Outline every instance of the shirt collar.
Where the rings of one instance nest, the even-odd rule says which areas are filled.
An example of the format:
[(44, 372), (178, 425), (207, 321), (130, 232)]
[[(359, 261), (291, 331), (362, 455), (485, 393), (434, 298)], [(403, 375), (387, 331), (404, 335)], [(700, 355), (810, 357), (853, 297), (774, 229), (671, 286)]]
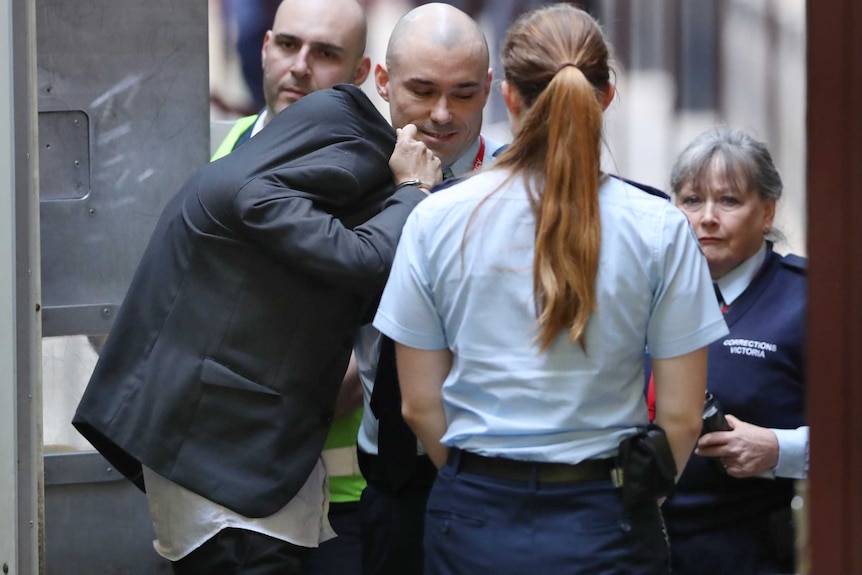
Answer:
[(267, 115), (267, 110), (265, 107), (260, 113), (254, 124), (251, 132), (250, 137), (257, 135), (263, 128), (265, 124)]
[(767, 243), (764, 241), (759, 249), (756, 253), (719, 279), (715, 281), (721, 291), (721, 295), (726, 305), (730, 305), (746, 290), (757, 274), (765, 260), (767, 248)]
[[(479, 138), (477, 138), (475, 142), (454, 162), (448, 167), (452, 170), (453, 177), (461, 177), (472, 171), (480, 146)], [(486, 149), (486, 157), (487, 155), (487, 147)]]

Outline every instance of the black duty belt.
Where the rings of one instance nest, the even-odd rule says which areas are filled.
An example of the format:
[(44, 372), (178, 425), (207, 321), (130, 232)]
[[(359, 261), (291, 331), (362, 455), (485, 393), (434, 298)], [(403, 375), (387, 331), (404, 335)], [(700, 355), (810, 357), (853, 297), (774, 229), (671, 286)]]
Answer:
[(614, 464), (614, 459), (590, 459), (573, 465), (561, 463), (526, 461), (495, 457), (487, 457), (460, 450), (450, 450), (450, 461), (461, 472), (487, 476), (512, 481), (546, 483), (567, 483), (600, 480), (610, 480)]

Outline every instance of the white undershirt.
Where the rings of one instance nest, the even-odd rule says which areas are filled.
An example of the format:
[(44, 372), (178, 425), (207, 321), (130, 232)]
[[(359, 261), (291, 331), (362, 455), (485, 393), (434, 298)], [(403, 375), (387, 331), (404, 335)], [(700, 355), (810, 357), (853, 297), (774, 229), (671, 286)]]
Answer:
[(225, 528), (239, 528), (263, 534), (304, 547), (317, 547), (319, 543), (335, 537), (327, 519), (329, 499), (325, 468), (319, 459), (308, 479), (298, 493), (280, 510), (272, 515), (261, 518), (249, 518), (211, 501), (170, 481), (144, 466), (143, 471), (151, 517), (157, 539), (153, 543), (155, 550), (168, 560), (176, 561), (184, 557)]

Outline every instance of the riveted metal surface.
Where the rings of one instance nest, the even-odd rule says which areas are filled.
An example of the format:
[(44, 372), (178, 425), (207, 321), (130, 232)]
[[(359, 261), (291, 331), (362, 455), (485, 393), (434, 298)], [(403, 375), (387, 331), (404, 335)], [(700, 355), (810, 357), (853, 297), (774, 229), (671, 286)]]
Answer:
[(164, 204), (196, 168), (207, 162), (209, 155), (209, 111), (207, 2), (105, 0), (55, 1), (36, 1), (37, 73), (40, 148), (42, 285), (44, 310), (43, 335), (106, 334), (115, 316), (80, 312), (90, 306), (109, 307), (120, 304), (148, 239)]

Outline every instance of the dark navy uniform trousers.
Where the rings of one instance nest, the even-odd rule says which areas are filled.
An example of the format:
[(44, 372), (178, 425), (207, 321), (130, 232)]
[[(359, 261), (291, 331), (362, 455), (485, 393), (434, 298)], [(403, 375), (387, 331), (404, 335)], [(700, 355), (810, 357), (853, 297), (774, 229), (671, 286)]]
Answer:
[(623, 508), (619, 492), (608, 479), (559, 483), (519, 482), (460, 471), (457, 449), (439, 472), (427, 504), (425, 531), (426, 575), (474, 575), (482, 572), (500, 575), (665, 575), (670, 573), (669, 547), (658, 505), (651, 503), (629, 510)]

